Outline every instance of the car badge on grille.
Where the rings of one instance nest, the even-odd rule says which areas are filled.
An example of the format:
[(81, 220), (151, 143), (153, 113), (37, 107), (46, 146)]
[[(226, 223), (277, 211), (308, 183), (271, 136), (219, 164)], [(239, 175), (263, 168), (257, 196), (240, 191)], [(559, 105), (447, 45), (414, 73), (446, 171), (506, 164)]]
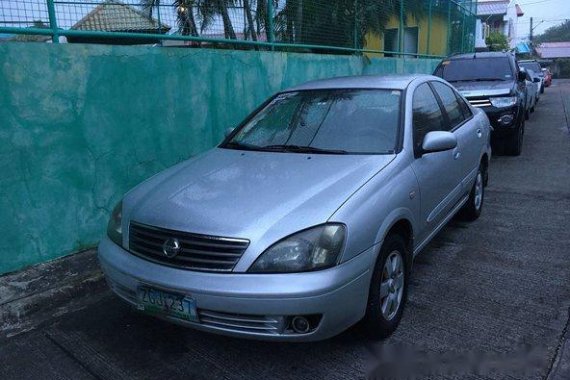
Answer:
[(162, 248), (163, 253), (166, 257), (171, 258), (173, 258), (179, 254), (182, 250), (182, 249), (181, 245), (178, 239), (174, 238), (170, 238), (164, 242)]

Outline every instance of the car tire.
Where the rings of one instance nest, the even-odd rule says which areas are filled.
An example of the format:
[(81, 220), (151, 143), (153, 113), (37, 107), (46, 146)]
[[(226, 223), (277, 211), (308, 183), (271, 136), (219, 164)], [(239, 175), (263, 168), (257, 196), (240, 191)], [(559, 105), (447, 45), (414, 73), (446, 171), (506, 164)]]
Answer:
[(486, 173), (484, 166), (480, 165), (476, 176), (475, 181), (470, 192), (468, 200), (461, 210), (459, 215), (461, 219), (468, 221), (474, 221), (480, 217), (484, 202), (485, 191)]
[(526, 110), (525, 113), (524, 118), (525, 116), (525, 120), (529, 120), (530, 118), (530, 110)]
[(522, 153), (522, 149), (524, 140), (524, 130), (525, 124), (523, 120), (513, 132), (511, 135), (506, 138), (504, 148), (507, 155), (514, 156), (518, 156)]
[(535, 107), (534, 104), (532, 108), (531, 106), (530, 112), (533, 113), (535, 112)]
[(540, 92), (542, 95), (545, 91), (545, 87), (546, 86), (542, 85), (540, 91)]
[[(366, 315), (360, 323), (367, 337), (375, 340), (387, 338), (395, 331), (401, 319), (406, 302), (409, 279), (409, 262), (411, 256), (408, 246), (403, 238), (397, 234), (390, 234), (385, 239), (376, 262), (370, 286)], [(386, 269), (392, 267), (391, 273)]]

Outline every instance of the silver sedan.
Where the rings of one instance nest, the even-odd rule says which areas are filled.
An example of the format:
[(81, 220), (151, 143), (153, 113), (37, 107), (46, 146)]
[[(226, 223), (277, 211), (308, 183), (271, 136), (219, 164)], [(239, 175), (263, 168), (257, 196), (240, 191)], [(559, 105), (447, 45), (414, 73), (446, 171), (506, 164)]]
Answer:
[(129, 192), (113, 211), (106, 236), (99, 245), (99, 260), (112, 291), (142, 312), (201, 330), (235, 336), (269, 340), (306, 341), (329, 338), (359, 322), (371, 337), (383, 338), (394, 332), (402, 316), (414, 257), (456, 213), (471, 221), (481, 215), (491, 153), (489, 121), (482, 111), (472, 108), (448, 83), (434, 76), (348, 77), (313, 82), (275, 94), (231, 133), (219, 146), (155, 175)]

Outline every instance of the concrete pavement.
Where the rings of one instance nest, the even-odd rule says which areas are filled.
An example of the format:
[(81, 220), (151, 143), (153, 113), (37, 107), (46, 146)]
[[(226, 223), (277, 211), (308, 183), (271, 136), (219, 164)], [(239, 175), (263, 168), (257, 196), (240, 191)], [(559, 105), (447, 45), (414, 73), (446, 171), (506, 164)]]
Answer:
[(369, 343), (355, 328), (329, 341), (309, 344), (278, 344), (227, 338), (186, 329), (135, 313), (107, 291), (98, 301), (81, 309), (46, 321), (38, 328), (0, 341), (0, 379), (92, 379), (152, 379), (156, 378), (229, 379), (310, 379), (385, 378), (388, 371), (405, 371), (412, 368), (418, 378), (505, 379), (570, 379), (570, 344), (567, 340), (570, 297), (570, 132), (565, 109), (570, 111), (570, 81), (559, 81), (547, 89), (527, 126), (522, 157), (494, 157), (491, 164), (490, 181), (482, 217), (474, 223), (452, 222), (417, 259), (412, 277), (408, 305), (401, 325), (392, 337), (382, 343)]

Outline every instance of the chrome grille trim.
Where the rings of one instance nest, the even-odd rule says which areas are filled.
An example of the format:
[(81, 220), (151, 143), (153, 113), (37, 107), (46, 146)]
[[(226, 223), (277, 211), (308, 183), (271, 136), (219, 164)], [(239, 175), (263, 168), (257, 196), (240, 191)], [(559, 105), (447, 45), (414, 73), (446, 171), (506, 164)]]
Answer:
[(469, 103), (474, 107), (483, 107), (492, 106), (492, 105), (489, 99), (468, 99)]
[[(192, 233), (161, 228), (131, 221), (129, 227), (129, 251), (133, 254), (150, 261), (173, 267), (197, 271), (216, 272), (231, 272), (249, 245), (249, 240), (196, 234)], [(182, 250), (175, 258), (167, 258), (162, 251), (162, 245), (170, 238), (176, 238), (180, 242)]]
[(201, 324), (206, 326), (241, 332), (251, 332), (261, 334), (275, 335), (283, 332), (285, 325), (285, 319), (282, 317), (275, 317), (255, 315), (251, 315), (237, 314), (198, 309), (199, 320)]

